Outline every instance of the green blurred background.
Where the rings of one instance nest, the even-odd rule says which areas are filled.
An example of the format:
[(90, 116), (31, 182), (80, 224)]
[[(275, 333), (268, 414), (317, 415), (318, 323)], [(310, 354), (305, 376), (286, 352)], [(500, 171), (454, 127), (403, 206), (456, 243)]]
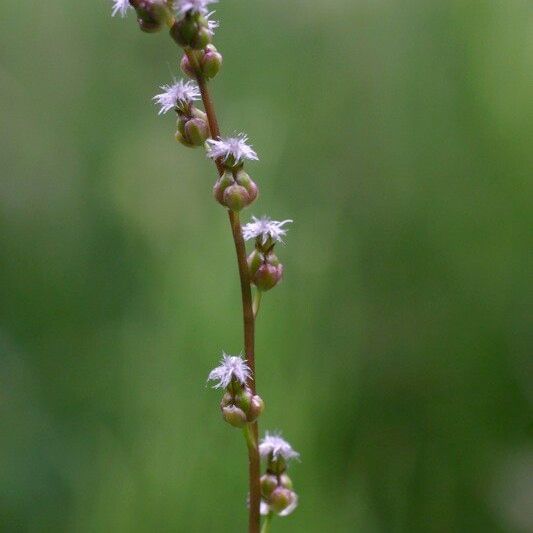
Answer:
[[(248, 167), (263, 193), (251, 212), (296, 220), (279, 254), (287, 269), (284, 283), (265, 298), (257, 330), (258, 386), (267, 404), (261, 428), (281, 429), (303, 458), (290, 469), (302, 502), (292, 517), (275, 520), (274, 532), (533, 532), (532, 377), (527, 268), (531, 231), (531, 178), (533, 166), (533, 4), (530, 0), (326, 0), (222, 0), (216, 10), (222, 25), (215, 38), (226, 64), (212, 87), (224, 132), (247, 131), (262, 160)], [(4, 532), (245, 532), (246, 462), (242, 435), (222, 423), (218, 409), (220, 394), (205, 387), (206, 376), (224, 350), (235, 354), (242, 350), (238, 278), (226, 214), (210, 197), (215, 171), (200, 151), (186, 151), (173, 140), (174, 118), (158, 116), (150, 97), (176, 74), (176, 49), (165, 34), (147, 35), (138, 31), (134, 17), (111, 19), (109, 1), (58, 0), (51, 2), (3, 2), (0, 41), (1, 278), (0, 379), (0, 531)]]

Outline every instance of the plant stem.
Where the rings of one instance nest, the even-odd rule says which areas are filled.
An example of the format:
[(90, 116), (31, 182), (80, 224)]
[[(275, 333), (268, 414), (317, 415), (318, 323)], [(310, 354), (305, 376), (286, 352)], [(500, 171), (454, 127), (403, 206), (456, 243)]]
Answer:
[[(238, 213), (228, 209), (229, 219), (236, 252), (241, 288), (244, 335), (244, 347), (247, 364), (252, 372), (247, 384), (255, 395), (256, 392), (255, 353), (255, 323), (245, 244)], [(256, 421), (248, 428), (251, 438), (247, 438), (249, 471), (249, 533), (259, 533), (260, 525), (260, 460), (258, 448), (258, 425)], [(220, 131), (214, 105), (209, 92), (207, 81), (201, 73), (195, 53), (187, 48), (185, 52), (196, 73), (196, 78), (201, 94), (204, 107), (207, 116), (212, 139), (220, 138)], [(215, 161), (219, 175), (223, 175), (224, 169), (223, 162), (219, 159)]]
[(270, 530), (271, 520), (273, 515), (271, 511), (265, 518), (261, 531), (261, 533), (268, 533)]

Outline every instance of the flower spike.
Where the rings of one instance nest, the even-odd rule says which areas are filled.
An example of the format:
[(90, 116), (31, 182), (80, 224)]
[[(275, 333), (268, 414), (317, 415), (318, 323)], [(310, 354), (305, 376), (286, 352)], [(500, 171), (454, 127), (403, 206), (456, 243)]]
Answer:
[(251, 376), (251, 371), (245, 360), (240, 356), (231, 356), (223, 353), (220, 365), (211, 371), (208, 377), (208, 381), (218, 381), (212, 388), (227, 388), (231, 381), (235, 380), (244, 386), (246, 382)]

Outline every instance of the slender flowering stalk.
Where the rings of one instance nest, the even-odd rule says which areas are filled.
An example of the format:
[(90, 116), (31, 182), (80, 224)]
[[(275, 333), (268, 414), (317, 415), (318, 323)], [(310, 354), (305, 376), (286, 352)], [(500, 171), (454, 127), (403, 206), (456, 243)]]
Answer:
[[(214, 106), (208, 87), (208, 81), (216, 76), (222, 67), (222, 56), (211, 42), (219, 22), (211, 19), (214, 13), (208, 7), (219, 0), (112, 0), (112, 15), (125, 16), (130, 9), (135, 11), (140, 29), (147, 33), (158, 32), (165, 24), (169, 29), (170, 38), (184, 51), (179, 65), (189, 80), (175, 80), (170, 84), (160, 86), (162, 92), (152, 97), (162, 115), (174, 109), (177, 117), (176, 140), (188, 148), (202, 147), (216, 165), (218, 176), (213, 188), (214, 199), (227, 210), (236, 253), (241, 291), (244, 343), (244, 357), (223, 353), (219, 365), (208, 374), (208, 382), (214, 382), (213, 388), (224, 390), (220, 405), (223, 419), (231, 426), (242, 429), (248, 451), (249, 490), (248, 497), (248, 533), (259, 533), (261, 515), (265, 516), (262, 532), (269, 531), (273, 516), (287, 516), (295, 510), (298, 504), (298, 497), (286, 472), (289, 462), (300, 455), (277, 433), (267, 433), (259, 443), (258, 432), (258, 420), (266, 405), (256, 391), (255, 350), (255, 325), (262, 294), (278, 285), (283, 276), (283, 266), (274, 252), (275, 245), (282, 242), (288, 231), (284, 226), (293, 220), (276, 221), (267, 217), (255, 218), (242, 228), (239, 213), (258, 198), (259, 188), (244, 168), (246, 162), (258, 161), (258, 155), (249, 143), (247, 135), (243, 133), (229, 137), (222, 137)], [(254, 249), (247, 255), (245, 240), (254, 240)], [(261, 457), (266, 462), (266, 473), (261, 477)], [(198, 109), (195, 104), (201, 99), (204, 110)]]

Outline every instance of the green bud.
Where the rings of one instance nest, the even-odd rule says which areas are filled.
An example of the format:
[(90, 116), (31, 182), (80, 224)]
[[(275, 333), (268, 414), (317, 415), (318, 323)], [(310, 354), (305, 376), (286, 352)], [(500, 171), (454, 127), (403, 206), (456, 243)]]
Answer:
[(238, 212), (251, 203), (250, 196), (245, 188), (237, 184), (233, 184), (226, 188), (223, 194), (223, 202), (230, 210)]
[(248, 265), (250, 272), (250, 276), (252, 279), (261, 265), (265, 262), (265, 258), (262, 252), (256, 249), (254, 249), (249, 255), (247, 259)]
[(247, 417), (249, 422), (254, 422), (261, 415), (264, 410), (264, 402), (259, 395), (254, 395), (251, 400), (249, 408), (247, 412)]
[(266, 499), (268, 499), (272, 493), (278, 486), (278, 481), (276, 476), (268, 474), (264, 474), (260, 479), (261, 489), (262, 496)]
[(207, 28), (208, 27), (200, 27), (195, 33), (192, 38), (190, 42), (190, 46), (194, 49), (199, 50), (203, 50), (211, 41), (211, 34)]
[(209, 136), (209, 128), (205, 120), (198, 118), (194, 118), (187, 121), (184, 126), (185, 132), (184, 136), (192, 145), (197, 146), (203, 146), (206, 140)]
[(184, 137), (186, 136), (185, 129), (185, 125), (187, 121), (187, 117), (183, 116), (179, 116), (177, 123), (177, 129), (180, 134)]
[(177, 20), (169, 30), (170, 35), (175, 42), (182, 47), (189, 46), (195, 35), (197, 31), (197, 26), (194, 20), (189, 16), (185, 16), (184, 18)]
[(220, 405), (221, 409), (230, 405), (234, 403), (234, 399), (232, 395), (230, 393), (226, 392), (223, 396), (221, 400)]
[(231, 172), (226, 172), (218, 179), (213, 188), (213, 194), (215, 198), (221, 205), (225, 206), (223, 194), (228, 187), (234, 183), (234, 180)]
[(250, 197), (250, 201), (253, 202), (257, 198), (258, 194), (258, 188), (254, 181), (251, 178), (245, 171), (241, 169), (236, 174), (235, 181), (240, 185), (244, 187), (247, 191)]
[(161, 30), (162, 24), (155, 19), (145, 18), (138, 18), (138, 23), (141, 30), (146, 33), (155, 33)]
[(241, 428), (245, 426), (247, 422), (246, 414), (239, 408), (234, 405), (230, 405), (222, 408), (223, 418), (231, 425), (238, 428)]
[(292, 490), (293, 486), (293, 483), (290, 477), (285, 473), (284, 473), (279, 476), (279, 481), (281, 486), (287, 489)]
[(194, 147), (185, 137), (180, 131), (176, 131), (175, 136), (176, 140), (183, 145), (187, 147)]
[(274, 490), (270, 496), (269, 501), (271, 507), (274, 512), (279, 513), (285, 509), (293, 502), (294, 498), (294, 493), (288, 489), (281, 487), (279, 487)]
[(235, 404), (246, 413), (249, 410), (252, 399), (252, 395), (250, 391), (246, 389), (241, 390), (235, 397)]
[(286, 462), (280, 455), (277, 459), (270, 458), (268, 462), (267, 469), (268, 473), (274, 474), (279, 476), (284, 473), (287, 467)]
[(202, 72), (206, 78), (210, 79), (215, 77), (217, 75), (221, 68), (223, 60), (222, 56), (213, 45), (208, 45), (203, 56), (201, 60), (201, 64)]

